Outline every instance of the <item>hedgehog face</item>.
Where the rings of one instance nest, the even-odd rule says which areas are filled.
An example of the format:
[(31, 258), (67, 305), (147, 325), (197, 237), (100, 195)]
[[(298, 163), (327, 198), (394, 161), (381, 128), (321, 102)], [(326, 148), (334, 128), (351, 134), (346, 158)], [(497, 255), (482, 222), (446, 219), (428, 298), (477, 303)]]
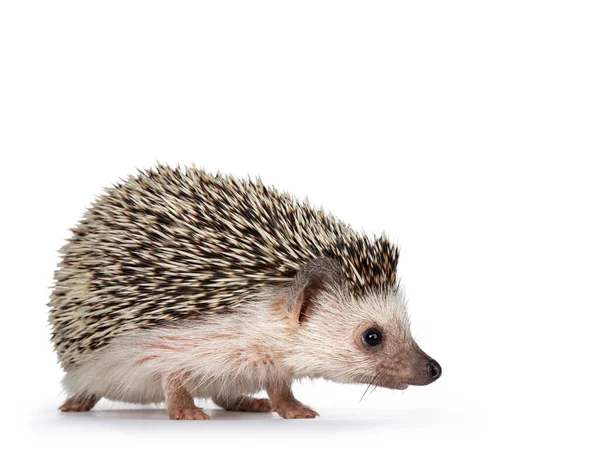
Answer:
[(422, 351), (411, 336), (407, 314), (401, 294), (372, 294), (358, 297), (340, 291), (316, 296), (313, 304), (305, 305), (299, 321), (294, 359), (298, 363), (300, 372), (309, 377), (321, 377), (339, 382), (364, 383), (395, 389), (404, 389), (409, 385), (426, 385), (436, 380), (442, 374), (440, 365)]
[[(363, 381), (367, 379), (369, 384), (395, 389), (405, 389), (410, 385), (426, 385), (436, 380), (441, 374), (441, 368), (438, 363), (421, 350), (410, 334), (409, 326), (403, 300), (398, 294), (381, 295), (378, 301), (388, 305), (390, 311), (386, 312), (379, 310), (377, 316), (368, 309), (374, 305), (371, 301), (363, 302), (366, 308), (362, 313), (368, 313), (369, 319), (363, 321), (356, 327), (353, 337), (353, 343), (356, 351), (363, 354), (355, 359), (361, 368), (360, 380), (354, 381)], [(364, 370), (366, 361), (368, 369)]]
[(295, 297), (295, 306), (292, 310), (297, 324), (293, 331), (294, 341), (294, 351), (288, 358), (294, 372), (306, 377), (324, 378), (339, 382), (364, 383), (395, 389), (405, 389), (409, 385), (427, 385), (441, 376), (441, 366), (421, 350), (412, 337), (403, 292), (397, 289), (359, 294), (352, 293), (343, 281), (337, 284), (325, 283), (304, 283), (305, 289)]

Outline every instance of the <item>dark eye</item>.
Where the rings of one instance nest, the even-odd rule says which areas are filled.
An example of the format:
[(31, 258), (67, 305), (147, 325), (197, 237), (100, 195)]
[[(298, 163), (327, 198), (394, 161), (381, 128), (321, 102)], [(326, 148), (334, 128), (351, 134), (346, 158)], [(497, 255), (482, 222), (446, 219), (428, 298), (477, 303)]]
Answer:
[(362, 338), (363, 344), (367, 347), (376, 347), (380, 345), (382, 341), (382, 333), (378, 329), (374, 328), (370, 328), (363, 333)]

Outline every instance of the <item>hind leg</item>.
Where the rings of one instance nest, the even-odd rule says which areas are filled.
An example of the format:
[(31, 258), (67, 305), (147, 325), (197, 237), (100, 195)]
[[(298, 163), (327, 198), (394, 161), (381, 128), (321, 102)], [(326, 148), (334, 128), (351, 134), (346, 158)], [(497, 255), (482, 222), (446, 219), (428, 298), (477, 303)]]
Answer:
[(91, 410), (100, 399), (99, 397), (86, 395), (76, 395), (67, 399), (65, 403), (58, 408), (63, 412), (83, 412)]
[(213, 397), (212, 401), (219, 406), (229, 411), (259, 412), (271, 412), (271, 402), (267, 399), (259, 399), (244, 395), (237, 397), (229, 397), (221, 396)]
[(181, 374), (175, 374), (164, 377), (163, 382), (163, 387), (166, 403), (168, 415), (171, 420), (209, 420), (210, 416), (204, 413), (202, 409), (195, 406), (194, 400), (189, 391), (185, 386), (186, 376)]

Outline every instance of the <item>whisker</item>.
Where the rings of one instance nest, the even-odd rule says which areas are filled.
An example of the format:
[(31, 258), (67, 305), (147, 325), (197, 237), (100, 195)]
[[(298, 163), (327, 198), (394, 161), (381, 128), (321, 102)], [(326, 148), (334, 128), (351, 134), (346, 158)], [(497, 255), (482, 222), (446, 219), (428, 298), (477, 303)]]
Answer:
[(368, 389), (371, 387), (372, 383), (375, 378), (374, 376), (369, 383), (368, 383), (366, 388), (361, 397), (359, 401), (359, 403), (362, 402), (362, 401), (366, 394)]
[(359, 401), (359, 403), (362, 402), (363, 399), (366, 394), (367, 390), (370, 388), (371, 384), (368, 384), (367, 387), (363, 393)]
[(373, 384), (373, 387), (371, 391), (368, 395), (367, 398), (371, 395), (372, 395), (374, 391), (375, 391), (378, 386), (375, 384)]
[(359, 401), (359, 403), (362, 402), (363, 399), (367, 393), (368, 390), (372, 387), (376, 387), (375, 383), (380, 376), (382, 374), (378, 373), (372, 378), (372, 379), (365, 390)]

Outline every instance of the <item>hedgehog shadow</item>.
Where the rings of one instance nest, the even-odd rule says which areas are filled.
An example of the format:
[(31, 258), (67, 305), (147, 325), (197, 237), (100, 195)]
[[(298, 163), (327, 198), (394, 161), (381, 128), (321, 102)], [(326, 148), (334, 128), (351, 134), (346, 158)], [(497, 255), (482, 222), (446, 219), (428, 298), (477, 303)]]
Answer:
[[(447, 422), (449, 418), (446, 412), (433, 409), (420, 409), (396, 411), (366, 411), (362, 413), (358, 411), (355, 416), (345, 412), (329, 411), (317, 419), (293, 420), (284, 420), (275, 413), (234, 412), (216, 408), (208, 408), (203, 410), (212, 417), (212, 421), (172, 421), (168, 419), (166, 410), (161, 408), (151, 409), (136, 408), (130, 409), (122, 409), (99, 409), (84, 413), (67, 414), (71, 417), (76, 416), (100, 423), (107, 423), (124, 425), (128, 423), (133, 425), (142, 423), (153, 422), (152, 427), (165, 428), (185, 423), (192, 427), (201, 426), (212, 428), (231, 427), (231, 421), (236, 421), (236, 429), (244, 429), (255, 430), (262, 427), (275, 428), (283, 430), (300, 426), (309, 428), (313, 430), (326, 429), (336, 429), (373, 428), (393, 426), (403, 428), (428, 428)], [(277, 424), (267, 425), (267, 422), (277, 421)]]

